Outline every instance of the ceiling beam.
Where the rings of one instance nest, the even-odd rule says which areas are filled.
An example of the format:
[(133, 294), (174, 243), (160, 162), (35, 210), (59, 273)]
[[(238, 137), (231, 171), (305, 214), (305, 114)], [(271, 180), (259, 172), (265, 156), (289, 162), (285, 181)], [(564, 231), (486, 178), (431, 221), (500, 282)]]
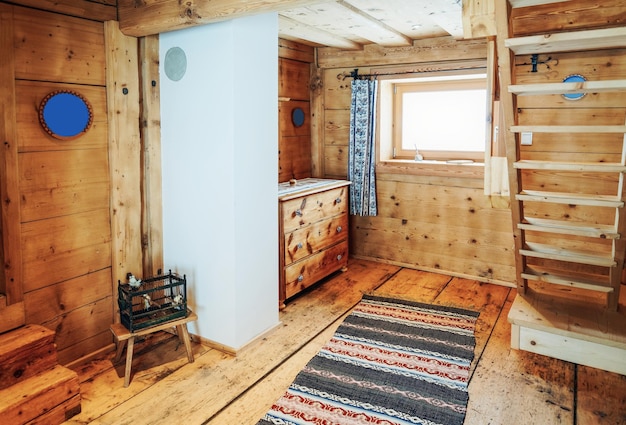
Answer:
[[(405, 45), (410, 46), (412, 43), (412, 39), (385, 24), (385, 23), (373, 17), (362, 10), (342, 0), (338, 0), (337, 3), (347, 9), (360, 16), (368, 22), (373, 27), (379, 28), (380, 31), (385, 31), (394, 35), (396, 37), (390, 37), (394, 40), (393, 45)], [(371, 41), (384, 45), (386, 44), (383, 40), (375, 40), (370, 38)], [(370, 28), (368, 33), (375, 32)]]
[(462, 5), (461, 0), (419, 0), (418, 3), (422, 11), (422, 13), (430, 17), (436, 23), (445, 30), (452, 36), (456, 38), (463, 38), (462, 15)]
[(184, 1), (160, 0), (118, 0), (118, 18), (121, 31), (126, 35), (138, 37), (155, 34), (242, 17), (271, 12), (278, 12), (282, 10), (327, 2), (332, 2), (336, 0), (249, 0), (245, 1), (237, 0), (188, 0)]
[(279, 26), (281, 37), (285, 38), (289, 38), (293, 40), (304, 40), (309, 43), (313, 42), (323, 46), (330, 46), (343, 49), (350, 49), (357, 50), (362, 48), (361, 45), (345, 38), (337, 36), (325, 31), (304, 24), (287, 17), (279, 15)]

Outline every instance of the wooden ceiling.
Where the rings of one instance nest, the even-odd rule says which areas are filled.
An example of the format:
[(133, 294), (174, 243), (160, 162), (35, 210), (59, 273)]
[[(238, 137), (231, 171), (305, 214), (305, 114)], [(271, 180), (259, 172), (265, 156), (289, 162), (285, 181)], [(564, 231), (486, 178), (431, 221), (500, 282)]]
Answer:
[[(330, 47), (352, 50), (360, 50), (366, 45), (378, 45), (382, 47), (397, 47), (410, 46), (417, 40), (446, 36), (461, 39), (464, 35), (463, 22), (471, 24), (471, 18), (477, 13), (482, 16), (492, 16), (495, 0), (244, 0), (188, 0), (184, 1), (162, 0), (116, 0), (120, 28), (124, 34), (138, 37), (262, 13), (277, 12), (279, 16), (279, 37), (317, 47)], [(514, 7), (519, 7), (564, 1), (560, 0), (507, 0)], [(90, 0), (110, 2), (114, 0)]]
[(451, 35), (456, 38), (462, 38), (463, 34), (461, 0), (340, 0), (321, 2), (313, 5), (293, 8), (279, 12), (279, 37), (318, 47), (324, 46), (346, 49), (359, 49), (366, 44), (376, 44), (387, 47), (410, 46), (413, 40)]

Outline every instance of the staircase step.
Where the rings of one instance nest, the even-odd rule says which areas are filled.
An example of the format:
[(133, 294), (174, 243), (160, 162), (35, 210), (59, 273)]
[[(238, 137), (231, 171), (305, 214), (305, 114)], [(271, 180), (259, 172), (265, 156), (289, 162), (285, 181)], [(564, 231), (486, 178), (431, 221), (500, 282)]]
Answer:
[(568, 163), (564, 162), (545, 161), (537, 160), (521, 160), (513, 163), (514, 168), (518, 169), (541, 170), (561, 171), (584, 172), (626, 172), (626, 165), (618, 163), (597, 163), (575, 162)]
[(512, 50), (516, 55), (541, 53), (560, 52), (621, 48), (626, 47), (626, 27), (610, 28), (567, 32), (521, 37), (506, 39), (504, 43), (506, 47)]
[(552, 3), (556, 3), (561, 1), (563, 0), (508, 0), (512, 8), (527, 7), (547, 4)]
[(591, 279), (582, 275), (561, 270), (557, 270), (535, 266), (527, 266), (525, 270), (521, 275), (525, 279), (544, 282), (553, 284), (588, 290), (605, 293), (609, 293), (614, 292), (614, 288), (609, 285), (607, 276), (602, 280), (600, 275), (598, 279)]
[(555, 246), (536, 243), (527, 242), (525, 248), (520, 249), (520, 254), (529, 257), (548, 259), (574, 263), (578, 263), (606, 267), (615, 267), (617, 264), (612, 256), (603, 255), (599, 255), (593, 252), (578, 250), (563, 249)]
[(54, 331), (39, 325), (27, 325), (0, 335), (0, 390), (9, 387), (14, 384), (51, 368), (57, 364), (57, 353), (54, 341), (55, 335)]
[(538, 191), (526, 190), (516, 195), (516, 199), (522, 201), (544, 202), (561, 204), (582, 205), (604, 207), (620, 208), (624, 206), (624, 202), (619, 199), (615, 196), (579, 194), (572, 193), (554, 192)]
[(622, 92), (626, 91), (626, 80), (603, 80), (601, 81), (569, 82), (565, 83), (560, 82), (536, 84), (510, 85), (508, 88), (509, 92), (518, 95), (536, 95), (589, 93), (612, 92)]
[(558, 297), (529, 291), (525, 296), (517, 295), (507, 318), (511, 324), (511, 346), (515, 349), (519, 349), (621, 374), (626, 376), (626, 313), (611, 311), (601, 306), (591, 305), (584, 301), (563, 300)]
[(567, 221), (533, 218), (526, 217), (522, 223), (518, 223), (518, 228), (526, 230), (562, 234), (608, 239), (619, 239), (620, 235), (613, 225), (605, 225)]
[(80, 394), (79, 381), (77, 373), (63, 366), (57, 365), (52, 368), (21, 381), (7, 388), (0, 390), (0, 423), (16, 425), (33, 422), (50, 424), (63, 422), (80, 412)]
[(626, 125), (516, 125), (510, 127), (510, 131), (517, 133), (527, 132), (548, 133), (615, 133), (617, 134), (626, 133)]

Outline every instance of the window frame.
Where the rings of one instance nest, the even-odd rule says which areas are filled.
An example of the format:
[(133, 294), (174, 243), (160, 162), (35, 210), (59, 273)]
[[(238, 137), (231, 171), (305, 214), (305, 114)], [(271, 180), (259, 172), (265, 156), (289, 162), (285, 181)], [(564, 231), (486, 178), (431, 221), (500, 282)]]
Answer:
[[(457, 73), (447, 73), (448, 79), (436, 79), (416, 78), (409, 81), (405, 79), (395, 82), (391, 82), (393, 97), (391, 117), (392, 123), (392, 160), (415, 160), (415, 149), (403, 149), (402, 142), (403, 94), (413, 92), (457, 90), (485, 89), (486, 100), (488, 96), (487, 77), (483, 72), (470, 72), (465, 71)], [(457, 161), (468, 160), (476, 162), (484, 162), (485, 154), (485, 145), (481, 151), (443, 150), (433, 150), (419, 149), (419, 153), (423, 156), (424, 160), (439, 161)], [(485, 122), (487, 122), (487, 107), (485, 103)], [(481, 77), (474, 77), (481, 74)]]

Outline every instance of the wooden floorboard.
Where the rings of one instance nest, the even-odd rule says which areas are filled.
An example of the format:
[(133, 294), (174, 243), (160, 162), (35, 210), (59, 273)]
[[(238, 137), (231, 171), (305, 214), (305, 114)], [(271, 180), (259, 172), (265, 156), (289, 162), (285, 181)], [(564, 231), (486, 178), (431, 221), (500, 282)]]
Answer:
[(506, 317), (516, 294), (512, 289), (496, 323), (485, 350), (479, 359), (469, 385), (470, 398), (465, 423), (469, 425), (500, 424), (574, 424), (574, 365), (563, 361), (521, 351), (510, 349), (510, 325)]
[(184, 348), (175, 336), (165, 332), (154, 335), (137, 344), (131, 383), (127, 389), (123, 387), (123, 363), (113, 365), (113, 352), (76, 368), (81, 380), (82, 412), (65, 423), (72, 424), (172, 424), (253, 425), (284, 392), (298, 372), (330, 337), (346, 315), (365, 293), (469, 309), (481, 312), (476, 327), (476, 346), (469, 388), (470, 396), (466, 424), (615, 424), (626, 423), (626, 377), (510, 348), (510, 326), (507, 315), (515, 295), (515, 290), (485, 283), (362, 260), (350, 260), (348, 271), (336, 275), (288, 303), (280, 315), (281, 325), (262, 339), (251, 344), (235, 357), (194, 343), (195, 363), (188, 363)]

